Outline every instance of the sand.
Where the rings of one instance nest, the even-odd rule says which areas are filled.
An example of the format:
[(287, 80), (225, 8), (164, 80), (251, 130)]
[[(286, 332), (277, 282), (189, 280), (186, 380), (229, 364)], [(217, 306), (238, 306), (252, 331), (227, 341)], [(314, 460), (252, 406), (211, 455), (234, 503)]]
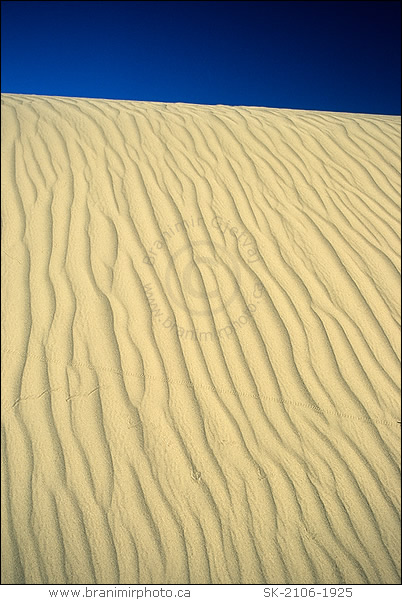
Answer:
[(400, 583), (400, 117), (247, 107), (210, 106), (4, 94), (2, 127), (2, 583), (129, 584)]

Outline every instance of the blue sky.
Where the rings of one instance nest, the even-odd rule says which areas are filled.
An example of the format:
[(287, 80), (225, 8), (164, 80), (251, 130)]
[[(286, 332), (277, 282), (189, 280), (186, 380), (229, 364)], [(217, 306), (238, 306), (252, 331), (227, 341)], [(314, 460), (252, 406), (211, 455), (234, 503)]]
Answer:
[(401, 114), (400, 1), (285, 1), (131, 1), (7, 1), (2, 1), (2, 91), (13, 93), (207, 104), (222, 104), (386, 114)]

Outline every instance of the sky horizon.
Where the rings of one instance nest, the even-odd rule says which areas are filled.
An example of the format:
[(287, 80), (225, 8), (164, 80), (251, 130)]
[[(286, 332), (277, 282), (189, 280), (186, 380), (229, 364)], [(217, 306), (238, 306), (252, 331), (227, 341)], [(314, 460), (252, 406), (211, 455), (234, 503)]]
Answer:
[(393, 115), (401, 115), (401, 67), (400, 2), (347, 0), (303, 1), (155, 1), (18, 1), (2, 0), (2, 93), (162, 102), (239, 106), (263, 106), (273, 108)]

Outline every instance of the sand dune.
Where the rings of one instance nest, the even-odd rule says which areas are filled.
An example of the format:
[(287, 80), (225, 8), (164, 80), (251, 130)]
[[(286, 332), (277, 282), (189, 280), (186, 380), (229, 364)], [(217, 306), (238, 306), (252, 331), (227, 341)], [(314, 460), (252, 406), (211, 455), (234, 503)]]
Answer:
[(3, 583), (216, 583), (398, 583), (400, 579), (400, 117), (275, 109), (62, 98), (4, 94), (2, 149), (2, 351), (3, 361), (2, 438)]

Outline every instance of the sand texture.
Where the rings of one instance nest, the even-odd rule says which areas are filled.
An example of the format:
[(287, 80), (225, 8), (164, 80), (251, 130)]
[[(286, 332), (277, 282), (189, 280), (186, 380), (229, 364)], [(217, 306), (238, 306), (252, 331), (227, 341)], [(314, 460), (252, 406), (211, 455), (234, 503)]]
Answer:
[(276, 109), (82, 99), (4, 94), (2, 98), (2, 583), (246, 584), (271, 583), (400, 583), (400, 117)]

